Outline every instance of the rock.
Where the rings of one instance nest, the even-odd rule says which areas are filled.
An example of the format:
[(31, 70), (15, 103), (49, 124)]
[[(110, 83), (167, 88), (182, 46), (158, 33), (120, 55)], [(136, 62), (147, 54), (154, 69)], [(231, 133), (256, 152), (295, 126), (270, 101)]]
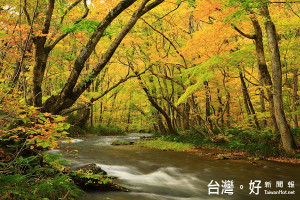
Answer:
[(152, 138), (152, 136), (141, 136), (140, 139), (143, 140), (151, 140)]
[(121, 191), (128, 192), (129, 190), (112, 182), (112, 177), (107, 176), (107, 173), (95, 164), (86, 164), (88, 165), (81, 166), (76, 170), (71, 171), (69, 174), (72, 179), (75, 183), (77, 185), (80, 187), (85, 190), (90, 190), (111, 191)]
[(132, 141), (123, 141), (115, 140), (113, 141), (112, 141), (111, 145), (115, 146), (124, 145), (134, 145), (134, 142)]
[(217, 155), (219, 156), (215, 159), (220, 160), (225, 160), (229, 159), (229, 158), (223, 155)]
[(254, 161), (250, 162), (254, 165), (258, 165), (258, 163)]
[(90, 171), (94, 174), (102, 173), (103, 175), (107, 175), (107, 172), (101, 169), (101, 167), (99, 167), (95, 164), (93, 163), (89, 163), (91, 164), (87, 164), (76, 168), (75, 167), (73, 171), (83, 170), (85, 172)]

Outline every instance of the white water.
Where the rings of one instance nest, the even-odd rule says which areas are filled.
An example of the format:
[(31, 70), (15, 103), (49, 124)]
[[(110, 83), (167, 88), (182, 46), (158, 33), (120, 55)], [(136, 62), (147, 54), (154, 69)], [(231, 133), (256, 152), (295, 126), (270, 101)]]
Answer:
[[(81, 199), (88, 200), (188, 200), (215, 199), (231, 199), (241, 200), (263, 199), (282, 200), (299, 199), (295, 196), (275, 196), (249, 195), (248, 186), (249, 181), (256, 179), (264, 181), (272, 180), (275, 184), (275, 180), (294, 180), (296, 184), (296, 188), (300, 188), (300, 170), (297, 166), (271, 162), (257, 161), (259, 165), (252, 165), (251, 162), (243, 160), (218, 160), (208, 157), (200, 157), (189, 153), (179, 152), (168, 152), (132, 146), (110, 146), (111, 142), (116, 139), (126, 141), (134, 141), (141, 137), (137, 134), (114, 137), (111, 136), (95, 137), (76, 139), (72, 144), (63, 143), (61, 150), (52, 150), (52, 153), (60, 153), (65, 151), (63, 146), (72, 146), (67, 150), (72, 150), (76, 149), (80, 152), (65, 154), (65, 158), (70, 160), (73, 167), (76, 168), (89, 163), (95, 163), (112, 176), (118, 178), (115, 182), (131, 190), (129, 193), (121, 192), (90, 192)], [(216, 196), (209, 196), (207, 184), (212, 180), (218, 180), (220, 184), (222, 180), (234, 180), (236, 186), (233, 196), (224, 195)], [(238, 189), (239, 184), (243, 184), (245, 188), (243, 191)], [(148, 134), (141, 136), (148, 136)]]

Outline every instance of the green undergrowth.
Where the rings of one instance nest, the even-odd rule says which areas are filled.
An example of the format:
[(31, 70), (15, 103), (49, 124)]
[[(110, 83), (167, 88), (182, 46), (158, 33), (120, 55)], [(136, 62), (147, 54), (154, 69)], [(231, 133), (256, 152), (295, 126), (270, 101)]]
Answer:
[(145, 140), (139, 141), (135, 143), (138, 147), (139, 146), (145, 147), (158, 149), (165, 150), (180, 151), (184, 151), (196, 148), (193, 145), (189, 143), (178, 142), (172, 141), (167, 141), (163, 138), (158, 138), (155, 140)]
[(11, 199), (43, 200), (73, 199), (77, 197), (82, 194), (82, 190), (77, 187), (68, 175), (61, 172), (54, 166), (58, 166), (61, 162), (56, 155), (44, 155), (43, 157), (39, 156), (19, 157), (15, 160), (8, 162), (0, 162), (0, 199), (6, 200)]
[(71, 135), (96, 135), (100, 136), (113, 135), (126, 135), (126, 132), (121, 129), (120, 127), (111, 125), (100, 124), (100, 125), (92, 127), (90, 127), (86, 126), (82, 128), (77, 126), (71, 126), (68, 131)]
[(95, 126), (97, 127), (92, 127), (88, 128), (89, 132), (89, 134), (98, 135), (124, 135), (126, 134), (125, 131), (123, 131), (120, 127), (111, 125), (99, 124), (101, 125)]
[[(191, 130), (186, 132), (185, 135), (173, 136), (160, 136), (153, 140), (147, 140), (138, 142), (137, 145), (142, 146), (166, 150), (173, 150), (178, 151), (187, 150), (195, 148), (199, 149), (204, 148), (216, 148), (227, 149), (231, 151), (245, 152), (252, 156), (273, 157), (285, 156), (284, 150), (280, 144), (280, 137), (279, 133), (275, 134), (270, 130), (259, 131), (252, 129), (245, 129), (232, 128), (224, 130), (224, 135), (218, 134), (216, 136), (217, 140), (214, 142), (207, 137), (197, 134)], [(292, 131), (294, 136), (299, 144), (300, 133), (299, 129), (293, 129)]]
[(14, 107), (6, 107), (0, 104), (0, 118), (6, 118), (5, 122), (0, 120), (0, 200), (56, 200), (63, 199), (67, 200), (77, 198), (82, 192), (68, 175), (59, 169), (58, 166), (62, 166), (62, 162), (57, 155), (49, 155), (45, 154), (45, 150), (57, 147), (60, 140), (68, 139), (68, 134), (66, 131), (70, 126), (66, 121), (65, 117), (58, 115), (53, 115), (50, 113), (41, 113), (38, 109), (31, 106), (24, 105), (15, 99), (10, 100), (14, 103)]

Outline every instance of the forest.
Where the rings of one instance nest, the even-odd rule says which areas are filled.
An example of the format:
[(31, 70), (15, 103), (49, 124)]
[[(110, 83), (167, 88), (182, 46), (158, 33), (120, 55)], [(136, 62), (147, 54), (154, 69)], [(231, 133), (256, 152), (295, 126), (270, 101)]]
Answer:
[[(0, 178), (0, 199), (73, 199), (82, 196), (82, 190), (78, 185), (91, 186), (101, 190), (128, 190), (115, 183), (104, 172), (98, 173), (99, 169), (73, 171), (66, 167), (59, 155), (44, 153), (52, 149), (59, 149), (63, 141), (71, 142), (76, 138), (124, 135), (131, 133), (149, 133), (152, 138), (134, 142), (114, 140), (113, 144), (119, 146), (132, 146), (171, 151), (199, 151), (209, 149), (213, 152), (222, 149), (231, 155), (218, 154), (217, 159), (222, 160), (238, 155), (256, 160), (272, 160), (298, 165), (300, 161), (300, 130), (299, 126), (300, 110), (299, 74), (300, 62), (299, 54), (300, 50), (300, 1), (291, 0), (107, 0), (1, 0), (0, 5)], [(68, 147), (64, 150), (75, 155), (79, 150)]]

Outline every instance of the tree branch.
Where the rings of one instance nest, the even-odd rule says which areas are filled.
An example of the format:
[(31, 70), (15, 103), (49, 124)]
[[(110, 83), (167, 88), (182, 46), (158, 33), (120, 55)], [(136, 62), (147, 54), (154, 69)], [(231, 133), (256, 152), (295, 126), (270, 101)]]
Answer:
[[(68, 35), (72, 32), (70, 31), (67, 32), (62, 34), (58, 37), (56, 39), (52, 44), (47, 47), (47, 49), (51, 51), (58, 43)], [(84, 0), (85, 13), (84, 13), (82, 17), (75, 21), (74, 24), (75, 25), (79, 23), (84, 19), (86, 18), (89, 12), (89, 9), (87, 5), (86, 0)], [(69, 11), (74, 7), (80, 2), (83, 0), (78, 0), (79, 2), (75, 5), (74, 5), (76, 2), (73, 4), (72, 4), (73, 6)]]
[(236, 27), (237, 26), (232, 25), (235, 30), (243, 36), (249, 39), (255, 39), (256, 36), (254, 35), (250, 35), (245, 33)]
[[(96, 97), (93, 97), (91, 98), (89, 103), (85, 105), (80, 106), (78, 107), (63, 111), (62, 112), (61, 114), (64, 115), (71, 113), (75, 111), (83, 109), (90, 106), (94, 102), (100, 99), (110, 92), (111, 91), (117, 87), (121, 84), (132, 78), (137, 77), (137, 75), (134, 75), (129, 76), (127, 75), (126, 77), (121, 79), (121, 80), (111, 87), (109, 88), (100, 95)], [(140, 73), (138, 75), (141, 75), (145, 73), (149, 68)]]
[(283, 1), (285, 2), (277, 1), (269, 1), (270, 4), (276, 4), (274, 3), (279, 4), (292, 3), (300, 3), (300, 1)]
[(162, 19), (170, 14), (175, 11), (179, 8), (182, 2), (181, 0), (177, 5), (176, 8), (175, 8), (167, 13), (161, 17), (157, 19), (157, 21)]
[(151, 72), (152, 74), (157, 77), (167, 79), (179, 85), (185, 90), (187, 87), (181, 82), (166, 75), (161, 75), (156, 73), (152, 71)]
[(44, 34), (48, 34), (49, 33), (50, 23), (51, 25), (51, 20), (53, 13), (55, 0), (48, 0), (48, 4), (45, 18), (43, 25), (42, 33)]
[(17, 71), (18, 69), (18, 71), (14, 77), (13, 77), (11, 85), (10, 84), (11, 89), (5, 94), (1, 97), (0, 102), (1, 103), (2, 103), (6, 95), (12, 92), (18, 79), (17, 73), (18, 74), (19, 74), (21, 70), (25, 57), (25, 55), (30, 39), (31, 36), (33, 31), (33, 24), (35, 19), (37, 15), (37, 12), (39, 4), (39, 0), (36, 0), (36, 6), (34, 11), (32, 20), (30, 25), (30, 29), (25, 42), (24, 49), (22, 52), (21, 59), (22, 60), (18, 63), (19, 65)]
[(26, 17), (27, 21), (29, 25), (31, 24), (31, 20), (29, 14), (27, 10), (27, 0), (24, 0), (24, 3), (23, 10)]
[(164, 1), (165, 0), (157, 0), (146, 6), (149, 0), (144, 0), (139, 7), (134, 13), (131, 18), (128, 22), (122, 29), (108, 48), (103, 57), (100, 61), (95, 67), (92, 72), (89, 79), (84, 81), (76, 86), (74, 89), (73, 97), (77, 98), (85, 91), (97, 76), (100, 72), (106, 65), (109, 61), (117, 48), (120, 44), (124, 38), (133, 27), (136, 23), (139, 18), (146, 13)]
[(244, 75), (244, 79), (251, 84), (255, 86), (261, 86), (258, 84), (256, 84), (251, 81), (245, 76)]
[(142, 18), (140, 19), (145, 23), (152, 29), (164, 37), (172, 46), (175, 50), (178, 55), (183, 59), (186, 70), (187, 69), (187, 65), (186, 61), (184, 57), (178, 50), (172, 41), (160, 31), (155, 28), (148, 23), (147, 21)]
[(76, 84), (80, 74), (84, 66), (84, 64), (91, 54), (95, 48), (100, 39), (103, 35), (104, 32), (114, 19), (120, 14), (127, 8), (135, 2), (137, 0), (123, 0), (114, 7), (105, 17), (100, 23), (89, 40), (76, 59), (74, 66), (70, 75), (67, 82), (62, 90), (61, 94), (63, 94), (63, 98), (64, 98), (68, 95), (73, 93), (73, 90)]
[[(163, 99), (178, 113), (181, 117), (185, 117), (185, 115), (180, 111), (179, 110), (175, 105), (166, 98)], [(201, 130), (197, 127), (192, 124), (189, 125), (196, 130), (198, 132), (204, 136), (208, 136), (207, 135), (204, 131)], [(206, 121), (202, 120), (203, 125), (205, 126), (205, 122)]]
[(76, 0), (75, 2), (70, 5), (62, 16), (60, 22), (60, 24), (62, 24), (65, 16), (77, 5), (83, 0)]

